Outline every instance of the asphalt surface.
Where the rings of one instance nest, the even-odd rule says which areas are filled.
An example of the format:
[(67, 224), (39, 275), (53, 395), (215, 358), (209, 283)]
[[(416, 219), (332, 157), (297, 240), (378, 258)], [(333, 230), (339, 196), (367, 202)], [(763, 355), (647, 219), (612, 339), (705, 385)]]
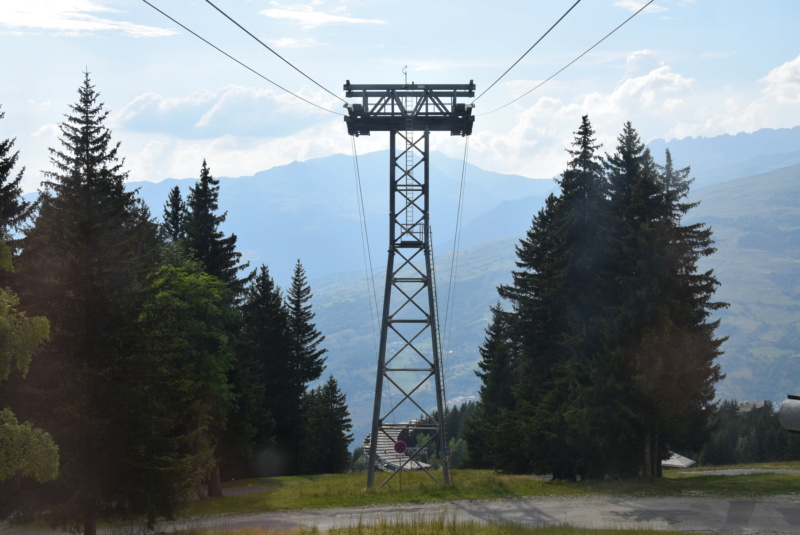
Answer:
[(524, 498), (482, 501), (462, 501), (316, 510), (292, 511), (221, 517), (160, 525), (166, 531), (187, 528), (199, 528), (223, 530), (257, 527), (268, 529), (287, 529), (300, 526), (316, 527), (320, 530), (381, 522), (410, 522), (444, 518), (448, 521), (486, 523), (502, 522), (530, 526), (556, 525), (567, 524), (580, 527), (597, 528), (643, 528), (695, 532), (737, 534), (800, 534), (800, 495), (787, 496), (760, 500), (706, 498), (702, 497), (658, 498), (591, 497), (587, 498)]

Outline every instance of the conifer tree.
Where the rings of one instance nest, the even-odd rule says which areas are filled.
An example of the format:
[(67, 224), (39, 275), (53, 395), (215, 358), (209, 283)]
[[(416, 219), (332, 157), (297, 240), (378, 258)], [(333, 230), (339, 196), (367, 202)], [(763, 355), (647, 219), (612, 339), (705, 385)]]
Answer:
[[(515, 409), (516, 401), (514, 396), (515, 386), (519, 378), (516, 347), (511, 330), (512, 315), (503, 311), (499, 303), (491, 308), (492, 320), (487, 328), (484, 342), (479, 349), (481, 359), (478, 364), (479, 370), (474, 373), (483, 381), (479, 391), (480, 400), (477, 408), (466, 423), (465, 438), (470, 445), (468, 463), (473, 468), (508, 468), (508, 459), (514, 457), (508, 449), (506, 437), (500, 437), (499, 426), (504, 416)], [(454, 431), (448, 426), (452, 437)]]
[[(24, 172), (23, 167), (13, 176), (13, 171), (19, 157), (18, 151), (12, 153), (15, 139), (0, 140), (0, 238), (11, 246), (13, 251), (18, 243), (12, 233), (20, 230), (22, 225), (30, 216), (32, 208), (31, 204), (23, 199), (22, 194), (21, 182)], [(4, 118), (5, 114), (0, 108), (0, 120)]]
[[(292, 391), (300, 393), (300, 400), (305, 396), (307, 384), (319, 378), (325, 367), (325, 354), (327, 349), (320, 347), (325, 337), (317, 330), (313, 320), (315, 315), (310, 302), (312, 295), (302, 264), (298, 258), (293, 274), (291, 285), (284, 300), (288, 318), (289, 354), (286, 356), (290, 359)], [(304, 448), (303, 444), (309, 437), (305, 426), (295, 425), (287, 429), (288, 433), (284, 437), (285, 442), (292, 455), (293, 471), (298, 472), (302, 471), (301, 462), (301, 453)], [(298, 421), (309, 416), (302, 411), (307, 405), (301, 404), (296, 417)]]
[(315, 316), (310, 301), (313, 296), (309, 287), (303, 266), (298, 258), (293, 274), (291, 285), (286, 295), (285, 303), (289, 317), (289, 332), (293, 365), (295, 369), (295, 380), (304, 385), (319, 378), (325, 368), (325, 354), (327, 349), (320, 347), (325, 337), (317, 330), (313, 320)]
[(346, 395), (340, 391), (335, 377), (331, 376), (324, 384), (314, 389), (307, 394), (308, 415), (307, 422), (309, 439), (305, 446), (304, 471), (308, 473), (340, 473), (346, 471), (350, 464), (349, 444), (353, 441), (351, 418), (346, 403)]
[(217, 216), (219, 193), (219, 181), (213, 178), (204, 159), (201, 169), (200, 180), (190, 190), (186, 205), (186, 215), (184, 219), (184, 225), (187, 246), (205, 267), (207, 273), (219, 278), (226, 283), (237, 296), (241, 294), (246, 281), (238, 278), (238, 273), (247, 268), (248, 264), (239, 264), (241, 253), (236, 250), (237, 235), (232, 234), (226, 238), (218, 226), (226, 221), (227, 212)]
[[(278, 456), (288, 460), (290, 453), (288, 437), (294, 432), (292, 428), (301, 425), (300, 410), (304, 389), (294, 378), (294, 369), (291, 360), (288, 313), (284, 305), (280, 289), (274, 282), (267, 267), (263, 265), (252, 276), (252, 282), (246, 287), (241, 305), (242, 327), (238, 340), (237, 357), (237, 368), (248, 375), (247, 382), (253, 385), (261, 385), (264, 393), (243, 394), (249, 402), (241, 406), (241, 413), (236, 417), (244, 419), (252, 428), (254, 447), (257, 451), (273, 444), (280, 452)], [(293, 471), (285, 461), (283, 466), (264, 468), (270, 472), (257, 475), (287, 474)]]
[(164, 400), (158, 395), (165, 389), (152, 372), (160, 366), (145, 349), (148, 335), (137, 321), (149, 295), (149, 278), (156, 265), (156, 227), (143, 203), (123, 187), (127, 174), (105, 122), (108, 116), (86, 72), (77, 100), (60, 124), (60, 149), (51, 149), (52, 170), (47, 172), (34, 224), (26, 233), (19, 263), (22, 302), (30, 313), (47, 316), (51, 323), (51, 340), (32, 363), (17, 413), (51, 433), (61, 450), (62, 468), (58, 483), (46, 494), (53, 522), (94, 535), (100, 514), (144, 515), (152, 525), (157, 515), (169, 516), (182, 498), (181, 467), (176, 455), (175, 444), (167, 435), (174, 422), (162, 417)]
[(173, 242), (181, 242), (186, 236), (185, 221), (187, 216), (186, 211), (187, 209), (182, 197), (179, 186), (176, 186), (170, 190), (167, 201), (164, 206), (163, 217), (163, 221), (160, 228), (162, 236), (166, 241)]

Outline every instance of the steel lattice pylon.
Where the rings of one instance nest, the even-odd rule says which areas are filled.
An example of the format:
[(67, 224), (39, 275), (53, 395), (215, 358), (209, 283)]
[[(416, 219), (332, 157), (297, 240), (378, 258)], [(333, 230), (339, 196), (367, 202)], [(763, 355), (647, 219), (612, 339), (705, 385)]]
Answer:
[[(390, 135), (390, 217), (389, 244), (373, 416), (370, 438), (367, 487), (373, 487), (376, 467), (393, 472), (382, 485), (403, 469), (422, 469), (438, 481), (428, 468), (417, 456), (430, 442), (436, 440), (445, 454), (442, 463), (444, 484), (450, 484), (449, 459), (444, 425), (445, 419), (444, 380), (439, 339), (429, 212), (429, 139), (431, 131), (448, 131), (453, 135), (470, 135), (474, 119), (471, 106), (457, 102), (458, 98), (474, 98), (475, 84), (397, 85), (351, 85), (349, 81), (344, 86), (348, 98), (360, 98), (361, 102), (347, 105), (348, 115), (344, 117), (351, 135), (369, 135), (371, 131), (388, 131)], [(429, 437), (420, 447), (406, 450), (400, 442), (415, 437), (424, 432)], [(391, 399), (387, 408), (382, 406), (384, 381), (399, 393), (398, 399)], [(404, 450), (387, 462), (379, 450), (379, 444)], [(424, 419), (393, 423), (396, 417), (406, 417), (410, 410)], [(430, 409), (431, 394), (435, 395), (436, 419)]]

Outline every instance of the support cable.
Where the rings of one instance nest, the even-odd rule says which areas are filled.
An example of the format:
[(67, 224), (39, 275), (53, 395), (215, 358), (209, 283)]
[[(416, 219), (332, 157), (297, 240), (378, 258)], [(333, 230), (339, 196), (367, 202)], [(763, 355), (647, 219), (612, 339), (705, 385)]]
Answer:
[[(444, 346), (449, 349), (452, 327), (452, 316), (451, 303), (454, 307), (455, 280), (457, 275), (459, 250), (460, 246), (461, 232), (461, 228), (463, 221), (463, 209), (465, 189), (467, 163), (468, 157), (469, 137), (466, 137), (462, 167), (461, 181), (458, 202), (457, 214), (453, 245), (453, 250), (451, 258), (450, 276), (448, 286), (448, 291), (446, 304), (444, 332)], [(442, 351), (447, 359), (447, 353), (443, 346)]]
[(234, 24), (246, 33), (264, 47), (284, 62), (317, 86), (347, 105), (348, 103), (339, 96), (333, 93), (325, 87), (320, 84), (300, 69), (294, 65), (257, 37), (235, 20), (224, 11), (209, 0), (205, 1)]
[(577, 0), (543, 35), (519, 58), (499, 77), (477, 97), (473, 100), (472, 105), (485, 94), (509, 72), (533, 49), (579, 4), (581, 0)]
[(651, 4), (655, 0), (649, 0), (647, 3), (593, 45), (552, 75), (529, 90), (516, 98), (505, 104), (488, 112), (481, 114), (476, 115), (478, 116), (485, 116), (500, 110), (516, 102), (545, 84), (579, 60), (604, 41), (618, 30), (642, 11)]
[(370, 247), (367, 228), (366, 216), (358, 158), (354, 136), (351, 136), (351, 140), (354, 165), (354, 173), (356, 185), (357, 201), (359, 212), (360, 228), (362, 240), (362, 250), (364, 258), (365, 272), (367, 279), (368, 300), (370, 305), (370, 314), (374, 346), (377, 355), (378, 350), (378, 346), (375, 323), (376, 318), (380, 322), (376, 288)]
[(193, 35), (227, 57), (258, 76), (276, 87), (289, 94), (321, 110), (337, 115), (343, 116), (344, 114), (325, 108), (295, 93), (273, 81), (252, 68), (221, 49), (198, 34), (169, 15), (151, 3), (147, 0), (141, 0), (146, 4), (170, 20), (174, 23)]

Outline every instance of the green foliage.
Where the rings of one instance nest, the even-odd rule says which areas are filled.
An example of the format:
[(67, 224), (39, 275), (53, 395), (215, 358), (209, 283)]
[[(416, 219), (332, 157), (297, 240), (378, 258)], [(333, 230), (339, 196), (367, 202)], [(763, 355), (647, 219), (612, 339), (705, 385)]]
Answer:
[[(241, 253), (236, 250), (237, 237), (234, 233), (226, 237), (219, 227), (226, 219), (226, 212), (218, 216), (219, 181), (213, 178), (207, 165), (205, 159), (202, 164), (199, 181), (191, 188), (186, 204), (186, 213), (182, 217), (179, 200), (172, 191), (168, 202), (169, 212), (165, 228), (171, 228), (176, 219), (183, 219), (184, 232), (187, 246), (205, 268), (206, 272), (221, 279), (239, 296), (246, 281), (238, 279), (238, 273), (247, 268), (248, 264), (239, 264)], [(178, 228), (170, 230), (178, 235)]]
[(181, 195), (180, 188), (176, 186), (170, 190), (166, 204), (164, 206), (163, 217), (163, 221), (160, 227), (161, 236), (165, 241), (172, 242), (179, 242), (185, 239), (186, 235), (185, 223), (187, 216), (187, 209)]
[(157, 342), (151, 347), (165, 371), (165, 380), (169, 381), (168, 406), (180, 428), (175, 430), (183, 439), (192, 459), (193, 478), (197, 480), (208, 478), (216, 461), (215, 450), (220, 432), (224, 428), (233, 403), (233, 393), (227, 378), (234, 361), (232, 332), (236, 330), (238, 315), (233, 307), (230, 291), (222, 281), (202, 271), (202, 265), (187, 259), (178, 265), (163, 265), (155, 275), (153, 282), (154, 297), (140, 321), (150, 329)]
[(495, 309), (481, 354), (481, 405), (470, 425), (470, 462), (477, 466), (489, 466), (511, 472), (552, 473), (557, 480), (624, 474), (660, 475), (660, 460), (667, 457), (670, 448), (697, 448), (702, 443), (714, 396), (714, 384), (722, 378), (716, 360), (723, 339), (713, 336), (718, 323), (707, 320), (711, 312), (727, 306), (711, 300), (718, 283), (711, 272), (698, 273), (697, 260), (714, 253), (710, 231), (702, 224), (682, 225), (682, 217), (696, 205), (684, 201), (689, 189), (688, 169), (675, 170), (669, 152), (664, 168), (657, 166), (629, 122), (625, 125), (614, 154), (600, 158), (593, 128), (584, 115), (569, 153), (572, 158), (560, 180), (560, 195), (550, 195), (517, 248), (517, 270), (512, 273), (513, 283), (497, 288), (512, 310)]
[(42, 430), (33, 428), (31, 424), (27, 422), (20, 424), (9, 409), (1, 409), (0, 414), (0, 482), (16, 475), (35, 478), (39, 482), (54, 480), (58, 475), (59, 459), (57, 446), (50, 435)]
[(733, 400), (727, 400), (722, 402), (717, 410), (709, 440), (699, 452), (697, 459), (700, 465), (723, 465), (800, 460), (800, 435), (789, 433), (780, 426), (773, 404), (767, 400), (762, 407), (750, 406), (749, 410), (741, 410), (740, 404)]
[[(18, 151), (11, 153), (16, 139), (5, 139), (0, 141), (0, 239), (10, 244), (16, 249), (17, 241), (13, 235), (14, 231), (20, 230), (25, 221), (29, 218), (32, 210), (32, 205), (22, 197), (21, 181), (24, 173), (24, 168), (20, 169), (16, 176), (12, 176), (13, 170), (17, 163), (19, 156)], [(4, 119), (5, 113), (0, 110), (0, 119)]]
[(334, 377), (330, 376), (324, 384), (312, 390), (306, 395), (307, 413), (307, 437), (304, 448), (303, 470), (307, 473), (344, 473), (350, 465), (350, 455), (348, 448), (353, 439), (351, 419), (346, 404), (346, 397), (340, 390)]
[(13, 494), (19, 508), (38, 507), (50, 509), (52, 523), (94, 534), (98, 515), (141, 515), (151, 524), (157, 516), (169, 516), (185, 493), (183, 460), (176, 454), (177, 442), (170, 433), (174, 424), (167, 410), (163, 377), (147, 331), (138, 319), (151, 297), (151, 277), (157, 264), (157, 230), (142, 202), (125, 189), (126, 171), (105, 122), (108, 116), (86, 72), (77, 100), (60, 126), (60, 149), (51, 149), (52, 166), (39, 197), (38, 214), (26, 233), (18, 263), (20, 296), (29, 313), (47, 316), (51, 325), (51, 340), (33, 361), (24, 386), (18, 386), (12, 407), (20, 418), (30, 420), (50, 433), (60, 448), (61, 472), (58, 481), (39, 492)]

